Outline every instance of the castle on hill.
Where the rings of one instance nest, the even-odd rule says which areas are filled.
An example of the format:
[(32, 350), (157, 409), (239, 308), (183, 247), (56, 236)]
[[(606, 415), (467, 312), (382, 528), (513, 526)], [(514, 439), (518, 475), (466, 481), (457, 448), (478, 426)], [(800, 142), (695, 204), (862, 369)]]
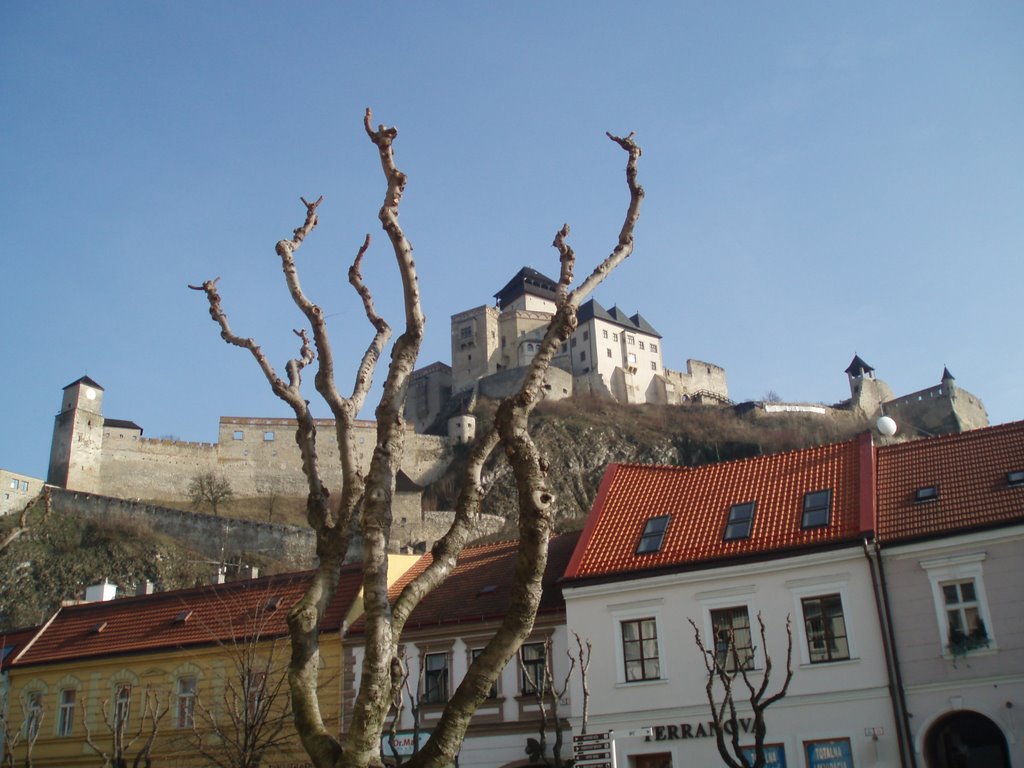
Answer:
[[(413, 372), (404, 416), (420, 432), (444, 432), (443, 418), (453, 415), (452, 401), (465, 402), (476, 396), (499, 399), (517, 390), (555, 311), (557, 282), (530, 267), (524, 267), (495, 294), (495, 306), (482, 305), (451, 316), (451, 365), (439, 361)], [(576, 330), (557, 352), (546, 375), (546, 398), (557, 399), (586, 393), (625, 403), (679, 404), (685, 402), (729, 402), (725, 369), (715, 364), (688, 359), (685, 373), (664, 368), (664, 337), (638, 312), (630, 316), (616, 306), (606, 309), (592, 298), (578, 308)], [(447, 429), (460, 429), (461, 423), (457, 418)]]

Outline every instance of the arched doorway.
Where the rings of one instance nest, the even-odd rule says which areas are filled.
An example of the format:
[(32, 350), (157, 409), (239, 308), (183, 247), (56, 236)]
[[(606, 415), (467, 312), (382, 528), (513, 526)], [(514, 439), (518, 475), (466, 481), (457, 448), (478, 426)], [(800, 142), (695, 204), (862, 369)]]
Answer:
[(1010, 768), (1008, 747), (1004, 736), (998, 726), (988, 718), (975, 712), (962, 711), (948, 715), (935, 722), (929, 730), (925, 740), (925, 757), (928, 768)]

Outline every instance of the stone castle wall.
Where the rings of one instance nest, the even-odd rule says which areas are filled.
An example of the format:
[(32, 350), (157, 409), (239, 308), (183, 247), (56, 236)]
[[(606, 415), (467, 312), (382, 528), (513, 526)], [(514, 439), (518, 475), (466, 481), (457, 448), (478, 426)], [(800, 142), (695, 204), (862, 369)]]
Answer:
[[(299, 451), (294, 439), (295, 421), (287, 419), (223, 417), (220, 422), (219, 443), (201, 443), (148, 439), (124, 430), (106, 431), (99, 454), (100, 479), (97, 491), (103, 495), (131, 499), (188, 500), (188, 484), (197, 474), (212, 472), (227, 479), (236, 497), (258, 497), (272, 494), (287, 497), (302, 497), (308, 492)], [(406, 435), (402, 469), (419, 485), (427, 484), (443, 473), (449, 459), (450, 449), (445, 438), (415, 434), (410, 427)], [(329, 488), (338, 486), (341, 471), (333, 420), (318, 420), (318, 455), (322, 474)], [(374, 422), (358, 422), (356, 429), (356, 447), (361, 467), (367, 468), (376, 442)]]
[(724, 400), (728, 400), (728, 389), (725, 369), (715, 364), (688, 358), (685, 373), (668, 369), (663, 372), (667, 381), (675, 388), (674, 399), (670, 399), (670, 403), (680, 403), (705, 393), (709, 393)]
[(983, 405), (977, 397), (952, 383), (923, 390), (884, 402), (884, 413), (894, 419), (898, 425), (910, 425), (924, 436), (953, 433), (988, 426), (988, 417)]

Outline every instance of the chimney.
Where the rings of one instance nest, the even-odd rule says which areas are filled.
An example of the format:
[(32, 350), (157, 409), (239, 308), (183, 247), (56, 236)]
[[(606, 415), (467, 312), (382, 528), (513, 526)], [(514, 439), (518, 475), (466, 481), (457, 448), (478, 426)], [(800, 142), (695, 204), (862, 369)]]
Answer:
[(154, 583), (148, 580), (144, 580), (137, 583), (135, 595), (140, 596), (153, 594), (155, 591), (155, 587)]
[(241, 579), (255, 579), (259, 577), (259, 567), (252, 565), (248, 565), (241, 568)]
[(85, 602), (102, 602), (113, 600), (116, 596), (117, 586), (105, 579), (102, 583), (88, 586), (85, 595)]

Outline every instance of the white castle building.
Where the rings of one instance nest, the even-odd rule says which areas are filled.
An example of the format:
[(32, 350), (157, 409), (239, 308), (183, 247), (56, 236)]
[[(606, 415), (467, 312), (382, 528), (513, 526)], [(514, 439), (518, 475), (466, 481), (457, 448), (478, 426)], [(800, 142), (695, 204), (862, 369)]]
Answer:
[[(554, 314), (557, 282), (526, 266), (495, 294), (496, 304), (479, 306), (451, 316), (451, 366), (437, 362), (414, 372), (405, 416), (420, 432), (437, 426), (438, 417), (453, 415), (449, 400), (474, 394), (497, 399), (516, 390)], [(546, 380), (548, 397), (558, 399), (575, 394), (592, 394), (625, 403), (674, 404), (692, 400), (728, 401), (725, 369), (710, 363), (688, 359), (686, 374), (664, 368), (663, 336), (639, 313), (628, 315), (617, 307), (606, 309), (592, 298), (578, 308), (578, 327), (553, 360)]]

